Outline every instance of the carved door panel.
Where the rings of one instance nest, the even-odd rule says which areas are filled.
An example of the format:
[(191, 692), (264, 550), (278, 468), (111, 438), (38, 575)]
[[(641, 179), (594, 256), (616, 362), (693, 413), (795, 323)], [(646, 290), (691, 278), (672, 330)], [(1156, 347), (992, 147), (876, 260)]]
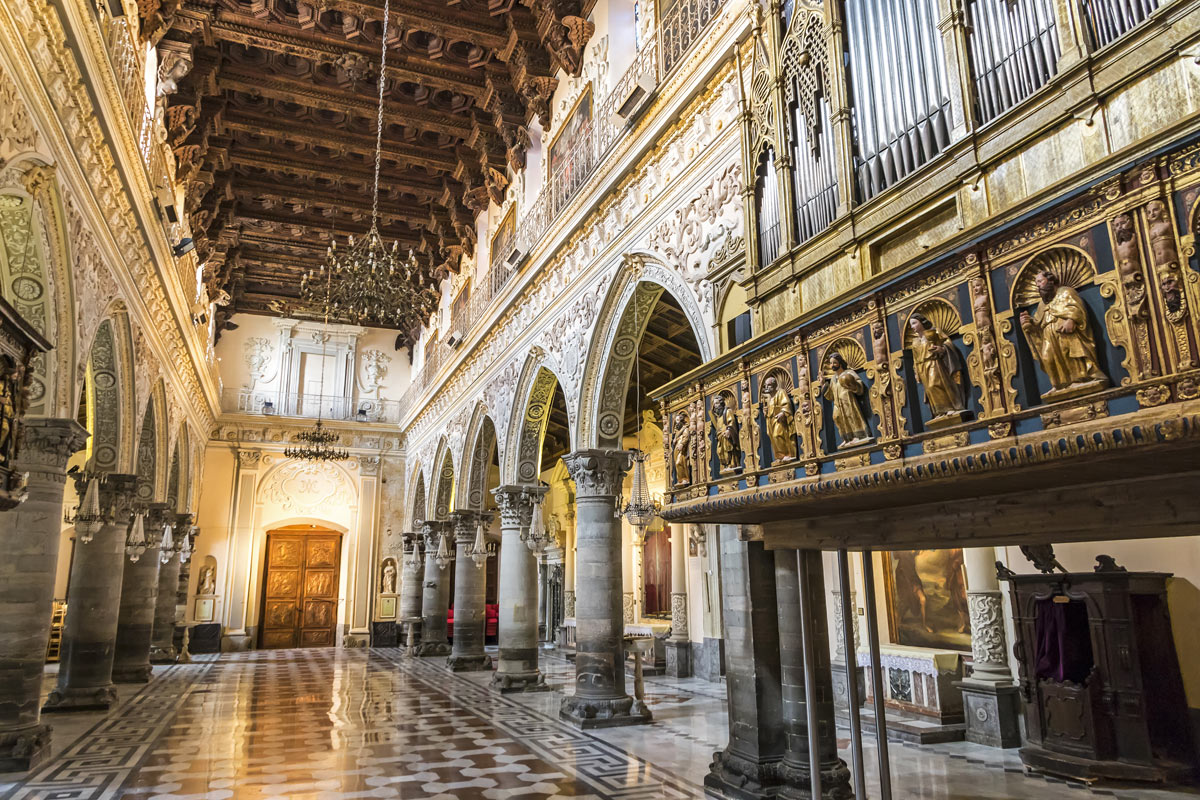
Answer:
[(340, 556), (340, 534), (272, 532), (268, 534), (267, 560), (265, 571), (262, 626), (262, 646), (267, 649), (334, 645), (335, 641), (336, 609), (338, 590), (338, 571)]

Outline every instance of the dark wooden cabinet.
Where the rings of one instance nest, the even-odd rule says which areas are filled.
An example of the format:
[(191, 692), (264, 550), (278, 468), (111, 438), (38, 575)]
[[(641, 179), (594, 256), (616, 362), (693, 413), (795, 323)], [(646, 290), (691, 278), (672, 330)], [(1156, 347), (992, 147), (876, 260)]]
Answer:
[(1168, 573), (1128, 572), (1118, 569), (1088, 573), (1001, 575), (1008, 583), (1013, 603), (1016, 638), (1014, 645), (1025, 708), (1027, 742), (1019, 754), (1029, 768), (1084, 780), (1103, 779), (1187, 782), (1196, 778), (1196, 765), (1183, 685), (1171, 630), (1166, 591)]

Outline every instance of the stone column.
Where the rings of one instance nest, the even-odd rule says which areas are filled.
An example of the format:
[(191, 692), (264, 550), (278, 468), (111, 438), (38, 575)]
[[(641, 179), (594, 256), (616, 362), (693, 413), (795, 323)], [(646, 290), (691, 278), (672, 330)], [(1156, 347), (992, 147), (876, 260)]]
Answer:
[(454, 624), (452, 650), (447, 663), (452, 671), (475, 671), (491, 669), (491, 658), (484, 653), (486, 574), (483, 561), (477, 564), (471, 555), (479, 523), (487, 521), (485, 516), (475, 511), (460, 511), (452, 513), (456, 549), (454, 601)]
[(177, 591), (181, 567), (179, 551), (184, 537), (188, 536), (194, 517), (190, 514), (173, 514), (173, 549), (168, 560), (160, 565), (158, 585), (155, 602), (150, 658), (151, 663), (160, 664), (176, 663), (177, 652), (174, 642), (174, 634), (177, 612)]
[(77, 542), (74, 552), (57, 687), (50, 694), (43, 709), (43, 713), (82, 710), (106, 710), (117, 703), (117, 692), (112, 680), (112, 672), (122, 584), (122, 564), (137, 479), (135, 475), (109, 474), (99, 486), (100, 505), (105, 521), (90, 543)]
[(692, 673), (692, 653), (688, 623), (687, 563), (688, 551), (686, 525), (678, 524), (671, 527), (671, 635), (666, 644), (666, 674), (676, 677), (690, 677)]
[(179, 568), (179, 580), (175, 598), (176, 610), (173, 643), (177, 653), (182, 657), (184, 653), (184, 641), (187, 628), (187, 618), (189, 613), (190, 591), (190, 577), (193, 560), (192, 556), (195, 552), (195, 543), (199, 535), (199, 528), (192, 523), (185, 533), (189, 538), (189, 555), (187, 560), (181, 560)]
[(991, 547), (964, 548), (968, 608), (971, 631), (973, 666), (972, 676), (955, 684), (963, 693), (967, 740), (988, 746), (1008, 748), (1020, 745), (1018, 688), (1013, 681), (1007, 655), (1003, 602), (996, 574), (995, 548)]
[(151, 676), (150, 653), (160, 572), (162, 527), (167, 523), (167, 506), (164, 502), (151, 505), (144, 519), (147, 542), (146, 549), (136, 562), (126, 558), (124, 563), (119, 614), (113, 668), (113, 681), (118, 682), (148, 682)]
[[(414, 550), (403, 556), (401, 592), (399, 614), (403, 627), (401, 643), (405, 645), (409, 642), (409, 629), (415, 627), (419, 631), (422, 609), (422, 585), (425, 571), (424, 562), (421, 557), (421, 536), (417, 533), (404, 533), (405, 542)], [(415, 633), (412, 641), (416, 642)]]
[(777, 794), (780, 782), (778, 768), (785, 749), (780, 672), (780, 641), (773, 555), (765, 550), (760, 542), (744, 542), (739, 537), (739, 525), (718, 525), (719, 543), (709, 543), (720, 547), (720, 576), (730, 737), (727, 747), (716, 754), (703, 784), (717, 796), (753, 800)]
[(630, 465), (630, 452), (617, 450), (580, 450), (569, 454), (563, 459), (577, 487), (577, 573), (576, 596), (577, 642), (575, 695), (562, 698), (560, 718), (582, 728), (604, 727), (649, 722), (652, 716), (644, 704), (626, 694), (623, 641), (621, 523), (616, 513), (616, 504), (624, 476)]
[(523, 540), (531, 521), (534, 504), (540, 502), (547, 491), (546, 487), (527, 485), (505, 485), (493, 490), (501, 519), (501, 533), (498, 605), (499, 616), (498, 623), (499, 655), (497, 669), (492, 678), (492, 685), (502, 692), (533, 691), (545, 690), (544, 677), (538, 668), (538, 628), (537, 567), (536, 558)]
[[(778, 550), (774, 552), (777, 601), (781, 684), (783, 704), (782, 711), (786, 745), (779, 776), (785, 781), (779, 796), (799, 800), (810, 797), (809, 729), (803, 650), (798, 558), (796, 550)], [(849, 769), (838, 757), (834, 713), (832, 672), (829, 654), (829, 641), (825, 610), (824, 575), (820, 552), (800, 551), (805, 570), (811, 617), (809, 621), (814, 659), (813, 669), (816, 687), (814, 699), (818, 722), (817, 736), (823, 794), (830, 797), (851, 797)]]
[(449, 601), (449, 565), (440, 568), (436, 560), (442, 533), (448, 525), (444, 522), (424, 522), (422, 531), (425, 541), (425, 564), (421, 614), (422, 618), (421, 640), (414, 654), (420, 656), (447, 656), (450, 652), (447, 631), (447, 616)]
[(65, 469), (70, 456), (85, 445), (88, 433), (72, 419), (26, 418), (22, 423), (19, 455), (14, 466), (28, 475), (26, 501), (9, 511), (0, 513), (0, 647), (0, 772), (29, 770), (49, 754), (50, 726), (40, 721), (40, 698), (50, 625), (63, 514)]
[(576, 602), (575, 581), (575, 574), (576, 570), (575, 561), (576, 536), (573, 511), (569, 511), (568, 523), (564, 532), (564, 617), (574, 619)]

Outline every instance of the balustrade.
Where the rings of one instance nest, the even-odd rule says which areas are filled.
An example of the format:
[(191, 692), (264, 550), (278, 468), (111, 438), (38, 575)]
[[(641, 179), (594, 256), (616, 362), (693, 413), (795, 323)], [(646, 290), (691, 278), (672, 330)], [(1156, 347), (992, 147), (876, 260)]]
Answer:
[(395, 401), (366, 397), (285, 392), (273, 390), (264, 391), (245, 388), (227, 388), (222, 393), (222, 411), (229, 412), (308, 418), (322, 417), (327, 420), (353, 421), (376, 423), (399, 423), (399, 403)]

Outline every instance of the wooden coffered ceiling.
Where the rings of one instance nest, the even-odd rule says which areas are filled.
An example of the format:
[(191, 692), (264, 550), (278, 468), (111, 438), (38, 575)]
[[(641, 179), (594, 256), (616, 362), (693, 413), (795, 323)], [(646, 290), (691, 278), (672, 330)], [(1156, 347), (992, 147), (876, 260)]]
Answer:
[[(321, 262), (331, 237), (365, 233), (369, 228), (383, 0), (139, 0), (144, 28), (159, 47), (160, 93), (165, 95), (167, 132), (186, 191), (186, 207), (210, 296), (231, 296), (218, 315), (219, 328), (236, 312), (316, 316), (299, 301), (300, 275)], [(559, 69), (577, 76), (593, 25), (584, 18), (592, 3), (583, 0), (391, 0), (381, 165), (380, 228), (385, 239), (413, 248), (424, 268), (421, 281), (430, 285), (458, 268), (461, 255), (475, 251), (474, 216), (491, 201), (502, 202), (510, 171), (523, 168), (532, 119), (550, 129), (550, 102)]]

